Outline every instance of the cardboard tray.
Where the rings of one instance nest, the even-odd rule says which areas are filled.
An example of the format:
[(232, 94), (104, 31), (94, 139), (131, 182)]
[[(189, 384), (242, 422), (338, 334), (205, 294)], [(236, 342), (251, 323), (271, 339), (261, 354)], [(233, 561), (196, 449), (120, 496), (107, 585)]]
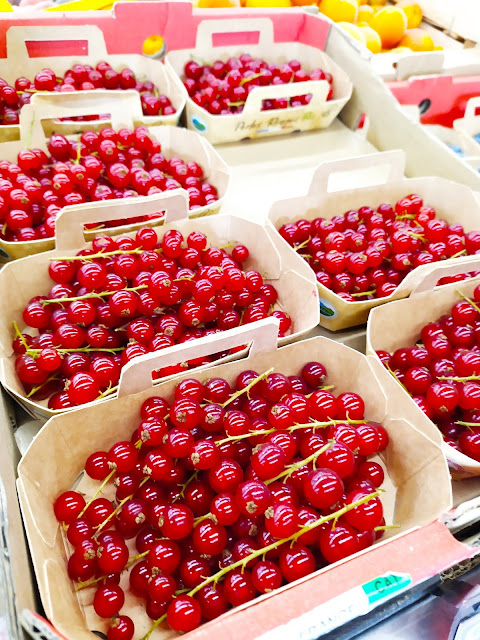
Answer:
[[(110, 114), (110, 121), (97, 121), (97, 127), (112, 126), (116, 129), (123, 127), (132, 128), (141, 118), (141, 108), (139, 95), (135, 90), (118, 92), (97, 90), (72, 93), (39, 93), (34, 95), (30, 104), (23, 108), (20, 115), (20, 141), (11, 141), (0, 144), (0, 159), (5, 159), (15, 162), (19, 151), (25, 148), (40, 148), (47, 152), (47, 139), (42, 124), (46, 120), (54, 118), (96, 114), (100, 111)], [(194, 160), (202, 166), (206, 178), (217, 188), (219, 199), (212, 204), (193, 210), (190, 214), (193, 218), (219, 212), (229, 181), (228, 167), (209, 143), (196, 133), (175, 127), (163, 125), (156, 127), (149, 127), (149, 134), (162, 144), (162, 150), (167, 157), (177, 154), (187, 161)], [(16, 259), (54, 248), (54, 238), (24, 242), (10, 242), (0, 239), (0, 260)], [(85, 128), (94, 129), (96, 123), (88, 123), (87, 128), (84, 123), (71, 123), (69, 131), (71, 135)], [(114, 232), (127, 231), (129, 227), (116, 227)]]
[[(24, 76), (33, 82), (35, 75), (44, 68), (52, 68), (57, 75), (62, 75), (75, 64), (88, 64), (94, 67), (99, 61), (108, 61), (117, 72), (130, 67), (140, 80), (151, 80), (159, 92), (169, 97), (176, 112), (169, 116), (142, 116), (138, 123), (153, 126), (164, 124), (177, 125), (185, 105), (184, 95), (170, 72), (162, 62), (136, 54), (122, 55), (108, 55), (102, 31), (95, 25), (75, 26), (47, 26), (14, 26), (9, 28), (6, 35), (7, 57), (0, 60), (0, 77), (12, 85), (18, 77)], [(0, 141), (20, 139), (20, 125), (0, 125)], [(80, 43), (86, 52), (79, 56), (65, 55), (55, 55), (61, 45), (68, 50), (68, 45)], [(36, 47), (40, 43), (47, 55), (30, 57), (27, 43), (33, 43)], [(61, 133), (63, 124), (56, 122), (56, 130)]]
[[(9, 263), (0, 270), (0, 295), (6, 311), (0, 321), (0, 380), (8, 392), (33, 416), (44, 420), (59, 412), (48, 409), (46, 401), (38, 402), (28, 399), (15, 372), (11, 344), (14, 337), (13, 320), (23, 330), (22, 312), (29, 299), (41, 292), (47, 293), (53, 284), (48, 273), (48, 263), (52, 258), (75, 255), (84, 245), (83, 224), (127, 217), (141, 216), (165, 210), (165, 224), (156, 229), (160, 239), (170, 229), (177, 229), (186, 237), (193, 229), (203, 232), (213, 246), (222, 246), (231, 242), (245, 244), (250, 250), (249, 267), (258, 270), (267, 282), (274, 284), (278, 292), (278, 305), (292, 317), (293, 332), (278, 340), (280, 345), (299, 339), (317, 325), (319, 320), (319, 308), (315, 280), (308, 266), (299, 256), (294, 255), (278, 241), (274, 232), (262, 225), (227, 215), (189, 220), (187, 207), (188, 197), (184, 190), (176, 190), (139, 199), (135, 198), (78, 205), (63, 209), (57, 220), (57, 233), (56, 246), (54, 250)], [(163, 360), (160, 353), (157, 359)]]
[[(273, 22), (267, 18), (255, 18), (247, 14), (245, 19), (203, 20), (197, 28), (195, 48), (171, 51), (166, 56), (166, 64), (177, 77), (186, 98), (186, 122), (188, 128), (196, 130), (214, 144), (308, 130), (325, 128), (329, 126), (349, 99), (352, 92), (352, 83), (344, 71), (326, 54), (317, 47), (297, 42), (275, 43)], [(319, 67), (333, 75), (333, 95), (331, 100), (326, 100), (330, 84), (325, 80), (261, 87), (255, 88), (248, 96), (242, 114), (213, 115), (194, 103), (187, 93), (182, 82), (184, 64), (191, 58), (211, 62), (218, 58), (226, 61), (229, 57), (240, 55), (246, 51), (255, 56), (277, 64), (297, 58), (307, 70)], [(309, 93), (313, 95), (309, 105), (272, 111), (262, 111), (262, 101), (271, 98), (303, 95)], [(241, 33), (244, 40), (249, 32), (259, 32), (258, 44), (241, 45), (236, 37), (236, 45), (215, 45), (218, 35), (224, 40), (235, 33)]]
[[(397, 348), (413, 345), (418, 338), (420, 331), (424, 325), (437, 319), (450, 311), (453, 304), (459, 300), (457, 290), (469, 296), (480, 282), (479, 276), (460, 282), (456, 282), (439, 287), (434, 287), (440, 278), (476, 270), (479, 268), (480, 261), (477, 255), (462, 263), (438, 266), (419, 282), (409, 298), (396, 301), (372, 310), (367, 325), (366, 353), (377, 360), (378, 368), (382, 368), (386, 374), (402, 393), (405, 411), (417, 428), (423, 431), (432, 428), (433, 423), (414, 402), (408, 393), (385, 368), (375, 353), (379, 350), (385, 350), (391, 353)], [(480, 476), (480, 463), (457, 451), (443, 442), (442, 446), (449, 463), (452, 475), (456, 480), (473, 476)]]
[[(95, 449), (103, 449), (116, 440), (129, 436), (141, 403), (148, 397), (160, 395), (172, 400), (174, 387), (185, 375), (153, 388), (151, 374), (159, 364), (158, 354), (148, 354), (123, 369), (118, 399), (52, 418), (34, 439), (18, 467), (19, 497), (43, 605), (47, 616), (58, 630), (68, 638), (81, 640), (94, 637), (88, 628), (105, 632), (106, 622), (96, 617), (91, 606), (91, 593), (81, 594), (84, 605), (80, 606), (65, 569), (65, 548), (60, 528), (53, 515), (52, 503), (59, 493), (71, 487), (80, 476), (86, 457)], [(386, 394), (375, 374), (369, 359), (355, 351), (324, 338), (316, 338), (292, 344), (275, 351), (275, 322), (268, 318), (254, 327), (242, 327), (235, 338), (245, 341), (253, 337), (253, 345), (247, 359), (196, 371), (195, 377), (203, 382), (214, 376), (220, 376), (231, 382), (245, 368), (263, 371), (272, 366), (287, 374), (295, 374), (313, 355), (324, 363), (328, 372), (328, 382), (335, 384), (336, 393), (351, 390), (361, 394), (365, 401), (367, 417), (383, 423), (391, 440), (384, 459), (389, 474), (382, 497), (388, 521), (401, 525), (389, 536), (400, 540), (403, 534), (416, 527), (428, 524), (450, 507), (451, 489), (447, 467), (441, 451), (438, 431), (431, 428), (425, 436), (403, 417), (403, 398), (394, 385), (391, 392)], [(220, 626), (223, 637), (237, 637), (239, 629), (244, 628), (241, 638), (255, 637), (305, 611), (304, 592), (316, 593), (315, 604), (328, 599), (324, 592), (328, 585), (337, 584), (336, 571), (362, 557), (366, 560), (375, 552), (375, 547), (318, 572), (231, 612), (191, 633), (189, 638), (205, 638)], [(165, 353), (169, 363), (225, 348), (232, 343), (226, 333), (182, 345), (182, 350), (168, 349)], [(125, 610), (135, 618), (137, 636), (142, 635), (151, 624), (130, 593)], [(151, 638), (171, 638), (173, 634), (160, 627)], [(365, 570), (355, 573), (355, 581), (360, 585), (365, 574)], [(248, 624), (254, 613), (256, 618), (252, 629)], [(45, 454), (49, 456), (50, 464), (44, 465)]]
[[(480, 107), (480, 96), (476, 96), (468, 100), (463, 118), (458, 119), (453, 122), (453, 127), (459, 134), (462, 142), (462, 146), (469, 155), (476, 156), (480, 155), (480, 144), (472, 137), (480, 133), (480, 115), (475, 115), (478, 107)], [(479, 93), (480, 91), (480, 84), (479, 86)]]
[[(438, 177), (403, 178), (405, 157), (402, 151), (393, 151), (321, 164), (316, 170), (307, 195), (276, 202), (269, 211), (269, 220), (276, 229), (285, 223), (303, 218), (310, 220), (320, 216), (328, 219), (364, 205), (376, 208), (382, 201), (394, 204), (399, 199), (411, 193), (418, 193), (426, 203), (436, 209), (438, 216), (450, 222), (459, 222), (468, 231), (480, 228), (480, 207), (473, 191), (466, 187)], [(323, 285), (318, 284), (321, 308), (321, 324), (332, 331), (362, 324), (366, 322), (370, 309), (407, 296), (426, 273), (430, 272), (433, 265), (423, 265), (410, 272), (390, 296), (369, 301), (347, 302)], [(342, 183), (342, 174), (354, 171), (361, 172), (374, 165), (383, 166), (388, 170), (379, 180), (362, 187), (344, 189)], [(469, 260), (467, 257), (454, 259), (458, 261)], [(336, 189), (331, 181), (336, 178)], [(293, 253), (292, 248), (282, 239)]]

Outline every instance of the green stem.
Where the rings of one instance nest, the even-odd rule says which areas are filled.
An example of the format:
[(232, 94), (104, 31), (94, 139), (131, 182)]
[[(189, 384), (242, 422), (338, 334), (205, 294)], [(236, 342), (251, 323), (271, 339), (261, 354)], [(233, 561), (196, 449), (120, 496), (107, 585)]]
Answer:
[(475, 310), (479, 313), (480, 313), (480, 307), (472, 300), (460, 291), (457, 289), (456, 291), (459, 296), (463, 299), (470, 303)]
[(181, 486), (181, 490), (179, 494), (173, 501), (174, 502), (179, 498), (184, 496), (184, 492), (187, 486), (198, 477), (198, 470), (196, 470), (188, 479), (185, 483), (177, 486)]
[(303, 467), (307, 465), (311, 462), (315, 463), (318, 457), (332, 446), (335, 442), (334, 438), (333, 440), (329, 440), (329, 442), (318, 450), (306, 458), (296, 463), (289, 465), (279, 474), (273, 478), (263, 481), (266, 485), (270, 484), (278, 480), (283, 477), (289, 478), (294, 472)]
[(37, 386), (32, 388), (30, 392), (28, 393), (26, 397), (29, 398), (39, 391), (41, 389), (46, 385), (53, 380), (57, 379), (55, 374), (53, 374), (53, 375), (46, 379), (44, 382)]
[(137, 248), (130, 250), (118, 250), (107, 252), (103, 252), (101, 251), (95, 254), (78, 256), (60, 257), (51, 257), (49, 261), (86, 261), (119, 255), (136, 254), (140, 254), (145, 250), (141, 248)]
[(204, 587), (213, 582), (218, 582), (225, 574), (238, 568), (245, 567), (254, 559), (276, 549), (280, 546), (289, 542), (295, 542), (304, 534), (314, 529), (331, 520), (338, 520), (342, 515), (380, 495), (380, 491), (376, 491), (355, 501), (333, 513), (322, 517), (315, 521), (301, 528), (294, 534), (286, 538), (278, 540), (265, 547), (254, 551), (247, 556), (223, 568), (215, 574), (207, 578), (201, 583), (192, 589), (189, 593), (190, 597), (194, 595)]
[(358, 297), (362, 296), (373, 295), (376, 293), (376, 289), (373, 289), (368, 291), (355, 293), (349, 294), (353, 297)]
[(82, 510), (77, 517), (77, 519), (82, 517), (87, 509), (102, 491), (105, 486), (107, 485), (110, 480), (116, 473), (116, 469), (113, 469), (102, 482), (99, 486), (94, 494), (90, 499)]
[(274, 371), (273, 367), (261, 374), (254, 379), (244, 388), (232, 394), (221, 406), (224, 408), (236, 399), (245, 393), (248, 394), (251, 388), (260, 381), (265, 378)]
[[(313, 522), (301, 528), (294, 534), (286, 538), (278, 540), (265, 547), (254, 551), (247, 556), (225, 567), (213, 575), (207, 578), (188, 593), (191, 598), (204, 587), (213, 582), (215, 584), (226, 574), (238, 568), (244, 568), (253, 560), (258, 557), (263, 556), (269, 552), (276, 549), (280, 546), (289, 542), (295, 542), (305, 533), (329, 521), (333, 520), (337, 521), (340, 517), (349, 511), (359, 506), (380, 495), (379, 490), (372, 493), (359, 499), (331, 514), (324, 516)], [(153, 632), (166, 617), (166, 614), (156, 620), (148, 631), (140, 640), (148, 640)]]
[(294, 248), (295, 251), (298, 251), (306, 247), (310, 241), (312, 239), (309, 237), (304, 241), (296, 246)]
[[(82, 296), (72, 297), (66, 297), (55, 299), (47, 299), (41, 301), (43, 305), (54, 304), (58, 304), (69, 303), (75, 301), (88, 299), (95, 298), (102, 298), (114, 295), (118, 290), (116, 291), (109, 291), (97, 293), (93, 292), (86, 294)], [(148, 285), (145, 284), (135, 287), (120, 289), (122, 291), (129, 291), (134, 292), (147, 289)]]
[(459, 257), (463, 255), (467, 255), (467, 253), (466, 249), (464, 249), (449, 257), (451, 258), (455, 258)]
[(17, 321), (13, 321), (14, 330), (16, 335), (20, 340), (27, 352), (29, 349), (29, 347), (26, 341), (24, 336), (20, 331), (16, 322)]
[(441, 380), (460, 382), (476, 381), (480, 380), (480, 376), (476, 375), (473, 375), (464, 377), (450, 376), (440, 376), (436, 379)]

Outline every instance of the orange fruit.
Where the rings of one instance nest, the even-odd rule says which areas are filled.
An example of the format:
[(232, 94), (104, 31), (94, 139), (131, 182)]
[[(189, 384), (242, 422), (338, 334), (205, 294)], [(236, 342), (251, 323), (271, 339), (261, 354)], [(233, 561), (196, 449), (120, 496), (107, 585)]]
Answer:
[(319, 6), (319, 11), (335, 22), (343, 22), (354, 23), (356, 20), (358, 9), (358, 4), (357, 0), (321, 0)]
[(373, 53), (380, 53), (382, 48), (382, 43), (380, 37), (377, 32), (372, 29), (367, 23), (361, 23), (357, 25), (365, 38), (366, 43), (366, 47)]
[(405, 33), (407, 25), (407, 19), (403, 10), (393, 6), (386, 6), (377, 11), (372, 18), (370, 25), (379, 35), (381, 39), (383, 48), (388, 49), (395, 47), (399, 42)]
[(316, 6), (317, 4), (318, 3), (314, 0), (291, 0), (292, 6)]
[(374, 6), (383, 6), (386, 4), (387, 0), (369, 0), (369, 5)]
[(368, 5), (363, 5), (359, 7), (357, 17), (357, 24), (364, 22), (370, 24), (372, 18), (374, 13), (374, 11), (372, 7)]
[(292, 5), (291, 0), (246, 0), (245, 6), (248, 8), (262, 7), (275, 8), (281, 7), (282, 8), (291, 7)]
[(419, 4), (414, 0), (400, 0), (396, 6), (402, 8), (405, 13), (407, 17), (407, 29), (413, 29), (419, 27), (422, 21), (423, 15), (422, 10)]
[(432, 38), (427, 32), (419, 28), (414, 29), (407, 29), (397, 46), (404, 46), (409, 48), (414, 51), (433, 51), (435, 46)]

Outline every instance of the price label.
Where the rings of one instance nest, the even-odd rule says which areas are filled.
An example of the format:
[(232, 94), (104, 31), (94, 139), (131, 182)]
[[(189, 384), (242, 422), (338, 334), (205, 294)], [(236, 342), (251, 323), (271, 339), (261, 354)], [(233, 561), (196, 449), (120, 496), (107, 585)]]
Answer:
[(412, 582), (410, 575), (391, 572), (378, 577), (360, 586), (354, 588), (319, 606), (297, 618), (260, 636), (256, 640), (313, 640), (324, 635), (348, 622), (368, 613), (380, 604), (408, 588)]

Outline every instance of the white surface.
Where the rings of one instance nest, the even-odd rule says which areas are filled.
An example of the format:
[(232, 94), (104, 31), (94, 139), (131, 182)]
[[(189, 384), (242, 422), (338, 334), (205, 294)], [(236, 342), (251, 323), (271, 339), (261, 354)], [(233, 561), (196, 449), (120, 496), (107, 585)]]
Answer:
[[(215, 147), (217, 151), (230, 167), (231, 173), (231, 181), (221, 212), (239, 215), (248, 219), (259, 221), (266, 219), (270, 206), (277, 200), (303, 195), (308, 191), (314, 171), (320, 163), (336, 159), (372, 153), (376, 151), (375, 147), (365, 139), (361, 132), (355, 134), (337, 119), (325, 130), (286, 135), (267, 140), (249, 140)], [(365, 174), (349, 178), (349, 187), (365, 185)]]

